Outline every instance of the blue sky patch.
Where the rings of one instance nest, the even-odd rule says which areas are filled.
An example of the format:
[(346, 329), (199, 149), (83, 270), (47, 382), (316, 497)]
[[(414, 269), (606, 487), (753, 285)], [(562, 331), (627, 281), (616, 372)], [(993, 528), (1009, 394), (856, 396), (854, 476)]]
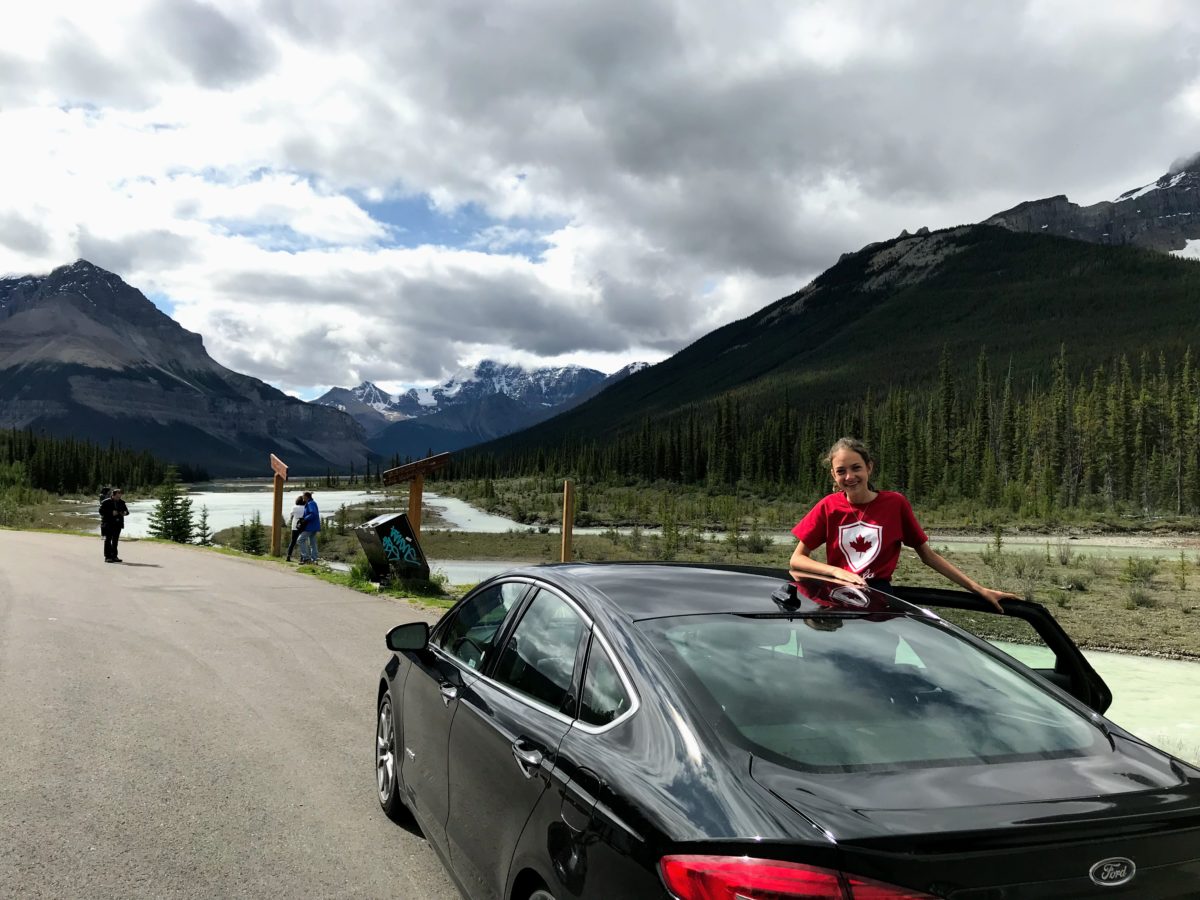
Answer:
[(542, 219), (522, 218), (502, 220), (490, 216), (476, 203), (465, 204), (448, 213), (435, 208), (426, 194), (371, 202), (359, 196), (351, 198), (374, 219), (387, 226), (392, 237), (389, 245), (397, 247), (415, 247), (423, 245), (433, 245), (508, 255), (520, 255), (532, 260), (538, 259), (548, 246), (543, 236), (561, 227), (562, 223)]

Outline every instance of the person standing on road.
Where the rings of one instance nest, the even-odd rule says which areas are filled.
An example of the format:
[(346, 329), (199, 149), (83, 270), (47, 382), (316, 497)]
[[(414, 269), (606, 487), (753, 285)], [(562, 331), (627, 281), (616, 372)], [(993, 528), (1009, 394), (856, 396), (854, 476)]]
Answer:
[(122, 497), (123, 491), (119, 488), (114, 488), (110, 495), (101, 501), (99, 510), (101, 519), (101, 533), (104, 537), (104, 557), (106, 563), (118, 563), (122, 561), (118, 555), (118, 546), (120, 533), (123, 528), (124, 517), (129, 513), (128, 508)]
[[(875, 464), (866, 445), (857, 439), (845, 437), (835, 443), (824, 459), (830, 466), (835, 491), (818, 502), (791, 531), (798, 541), (790, 561), (790, 572), (794, 578), (816, 575), (839, 580), (854, 585), (887, 588), (899, 560), (901, 544), (913, 547), (922, 562), (949, 580), (984, 598), (998, 611), (1003, 612), (1000, 599), (1020, 599), (1017, 595), (983, 587), (933, 550), (907, 499), (898, 492), (876, 490), (869, 481)], [(811, 558), (811, 551), (826, 544), (827, 565)]]
[(291, 562), (292, 554), (303, 531), (306, 502), (303, 493), (295, 497), (294, 505), (289, 513), (289, 518), (291, 530), (291, 539), (286, 554), (286, 561)]
[[(318, 506), (311, 492), (305, 492), (303, 495), (305, 499), (304, 518), (304, 529), (301, 535), (301, 561), (316, 562), (318, 549), (317, 544), (317, 534), (320, 530), (320, 515)], [(306, 546), (308, 553), (304, 553)]]

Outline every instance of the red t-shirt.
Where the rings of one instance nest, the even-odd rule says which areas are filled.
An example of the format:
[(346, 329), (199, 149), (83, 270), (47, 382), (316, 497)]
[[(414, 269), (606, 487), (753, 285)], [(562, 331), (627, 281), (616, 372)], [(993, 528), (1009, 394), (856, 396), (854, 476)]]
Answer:
[(917, 521), (908, 500), (899, 492), (881, 491), (866, 505), (853, 505), (841, 491), (825, 496), (792, 530), (793, 535), (811, 550), (827, 543), (826, 555), (828, 564), (856, 573), (867, 579), (890, 579), (898, 563), (901, 543), (916, 548), (927, 542), (928, 538)]

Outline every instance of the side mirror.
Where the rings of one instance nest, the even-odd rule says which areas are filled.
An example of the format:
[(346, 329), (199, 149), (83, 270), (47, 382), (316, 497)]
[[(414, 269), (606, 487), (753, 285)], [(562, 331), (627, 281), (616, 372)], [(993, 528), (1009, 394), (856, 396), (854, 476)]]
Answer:
[(429, 626), (423, 622), (416, 622), (396, 626), (386, 634), (386, 645), (392, 651), (423, 650), (428, 646), (429, 632)]

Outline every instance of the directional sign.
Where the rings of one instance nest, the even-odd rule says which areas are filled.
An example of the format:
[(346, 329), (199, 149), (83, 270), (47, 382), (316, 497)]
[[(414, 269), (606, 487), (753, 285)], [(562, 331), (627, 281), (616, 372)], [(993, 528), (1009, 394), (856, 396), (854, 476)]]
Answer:
[(384, 471), (382, 477), (385, 485), (392, 485), (411, 480), (418, 476), (423, 476), (443, 467), (450, 462), (451, 455), (448, 451)]

